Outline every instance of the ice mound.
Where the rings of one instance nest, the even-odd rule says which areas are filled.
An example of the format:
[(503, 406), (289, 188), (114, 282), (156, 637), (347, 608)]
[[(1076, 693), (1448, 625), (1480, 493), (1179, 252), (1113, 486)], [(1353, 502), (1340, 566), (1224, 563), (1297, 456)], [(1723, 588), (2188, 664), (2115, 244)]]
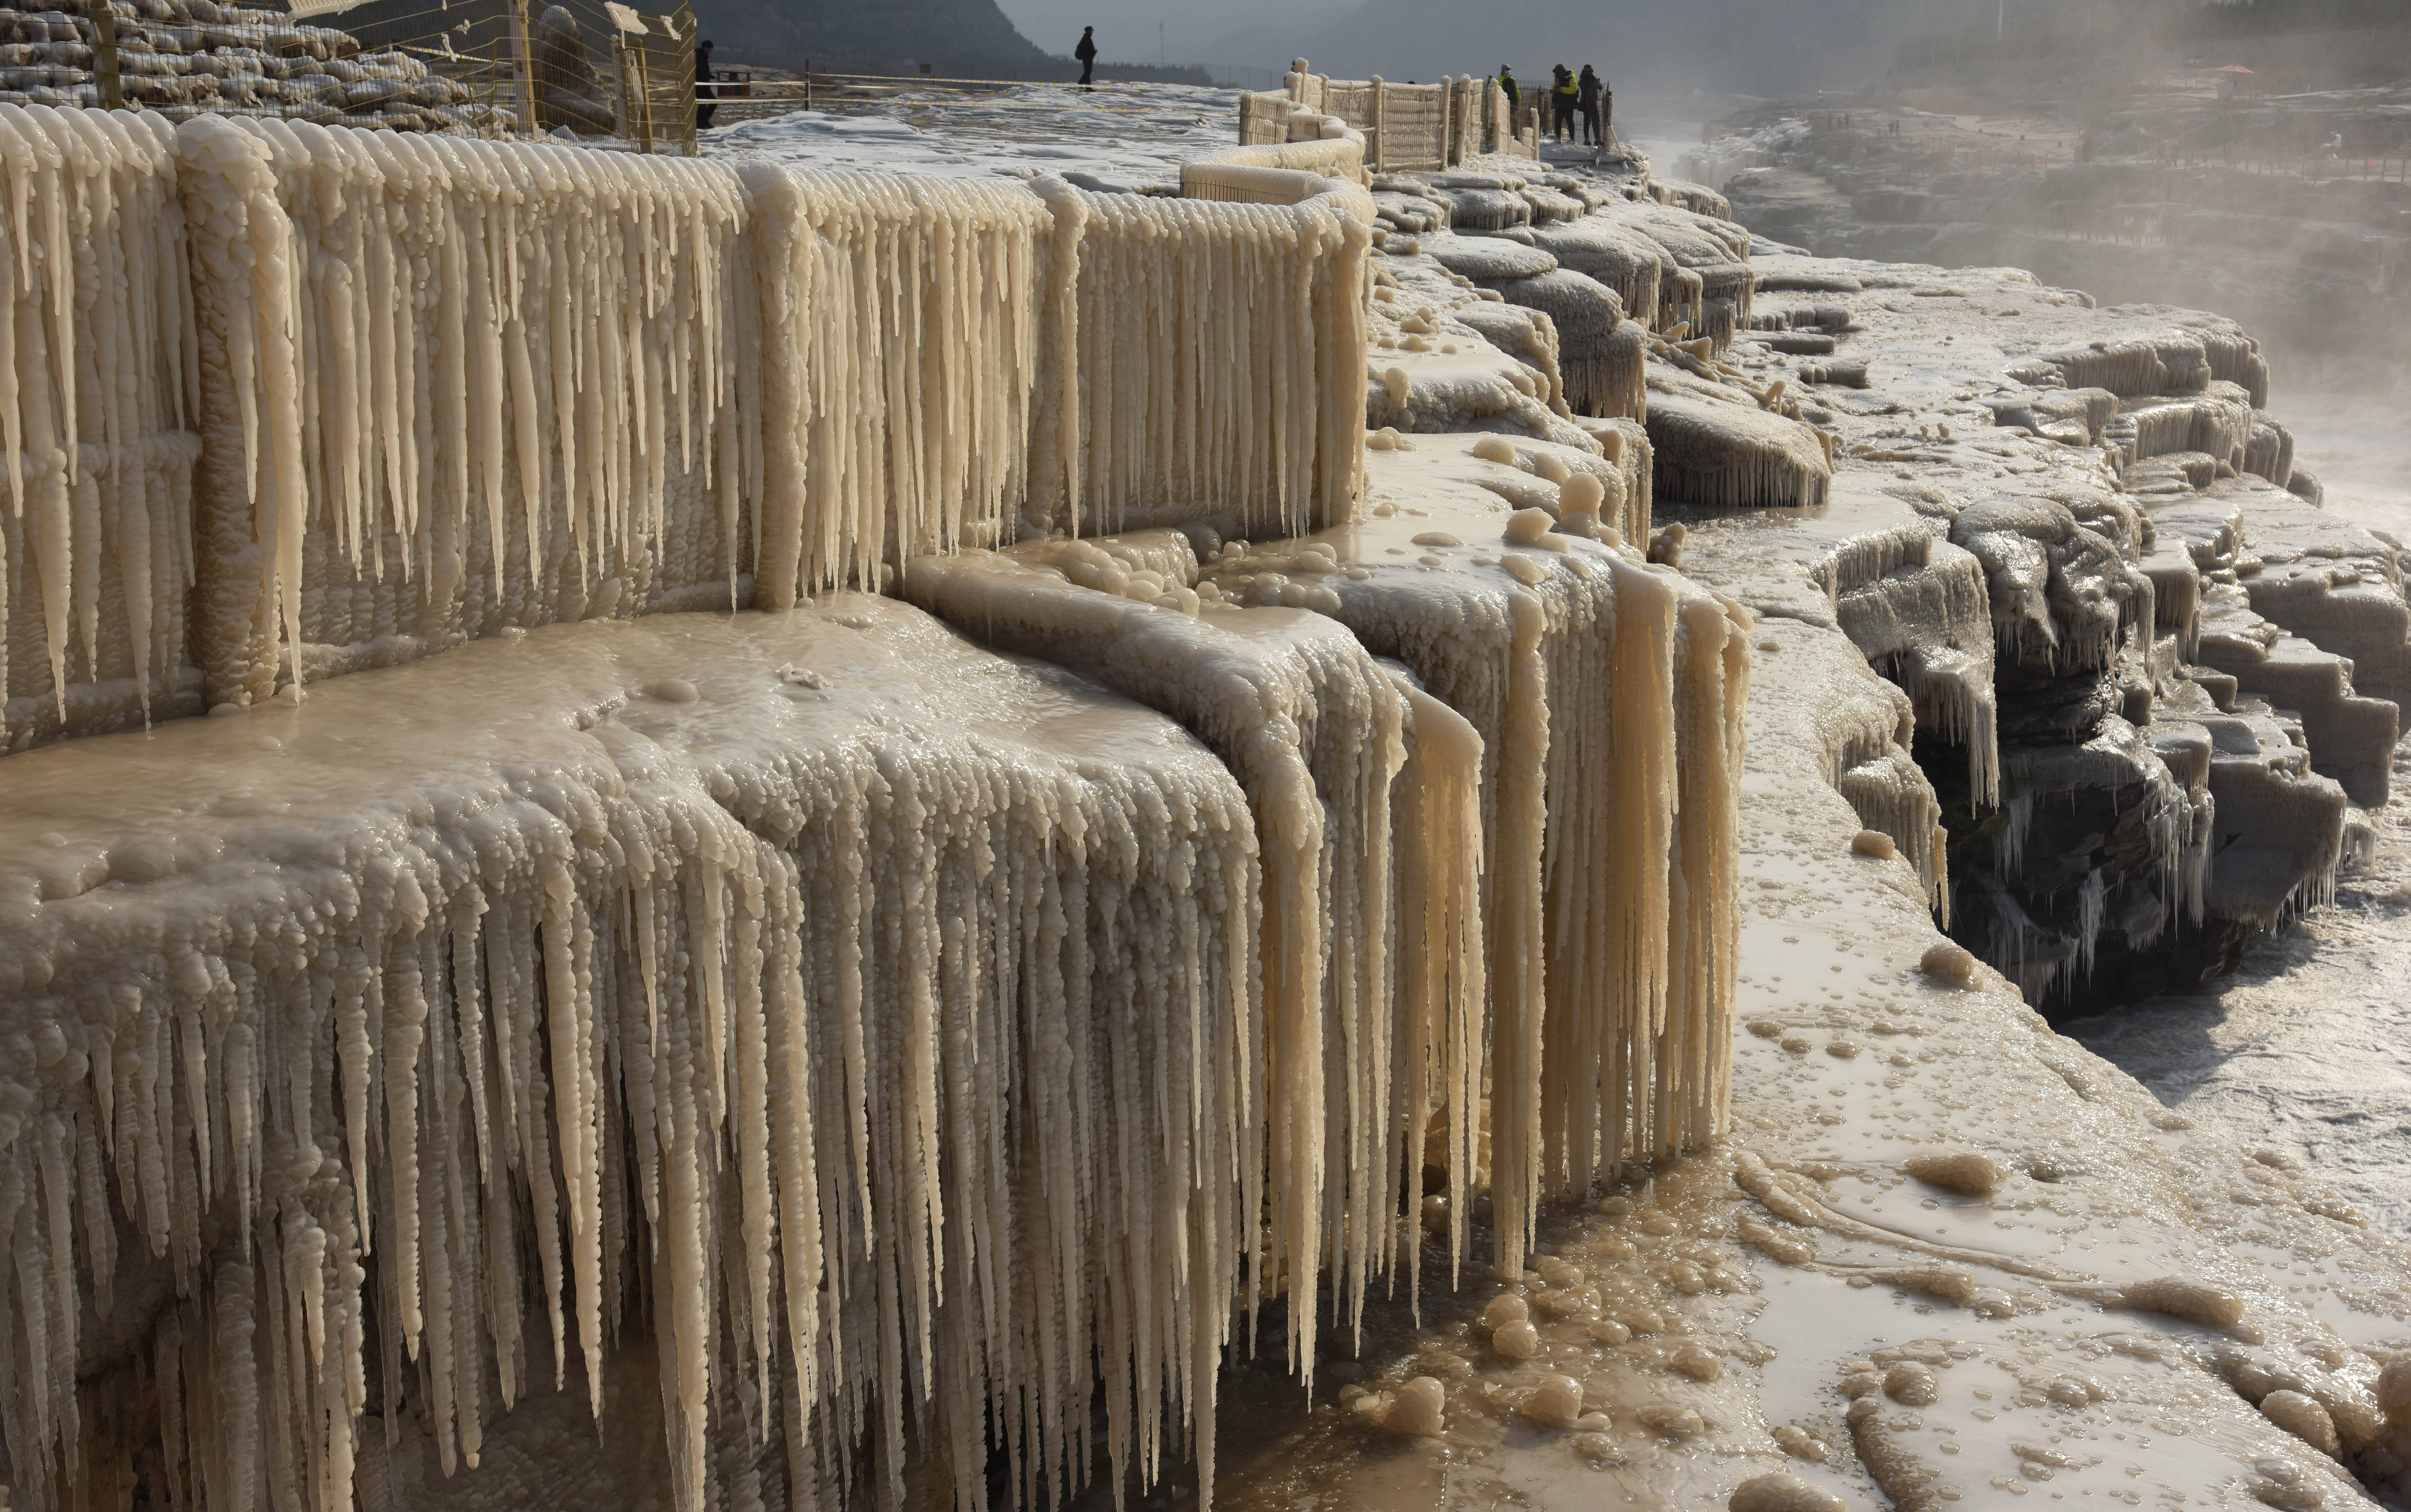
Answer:
[[(154, 1472), (188, 1497), (245, 1505), (241, 1487), (307, 1475), (314, 1505), (348, 1505), (362, 1407), (409, 1388), (450, 1467), (476, 1465), (486, 1423), (576, 1366), (599, 1411), (605, 1350), (650, 1314), (675, 1479), (699, 1501), (718, 1417), (746, 1414), (740, 1382), (773, 1381), (840, 1464), (857, 1432), (880, 1441), (881, 1476), (900, 1465), (906, 1409), (891, 1350), (923, 1372), (920, 1447), (980, 1471), (986, 1402), (1022, 1403), (1000, 1432), (1024, 1447), (1036, 1476), (1078, 1475), (1051, 1402), (1087, 1401), (1095, 1360), (1129, 1403), (1108, 1447), (1127, 1464), (1156, 1454), (1161, 1391), (1210, 1433), (1214, 1366), (1241, 1283), (1237, 1224), (1254, 1206), (1252, 1102), (1256, 840), (1239, 788), (1206, 749), (1166, 720), (1058, 670), (999, 660), (893, 601), (836, 597), (796, 613), (590, 623), (478, 642), (418, 665), (332, 680), (312, 701), (13, 755), (0, 967), (10, 1055), (0, 1210), (23, 1237), (3, 1281), (16, 1366), (1, 1400), (18, 1486), (40, 1503), (52, 1444), (104, 1431), (78, 1380), (78, 1287), (182, 1290), (127, 1378), (191, 1428)], [(1154, 1276), (1164, 1289), (1141, 1317), (1113, 1305), (1104, 1274)], [(972, 1344), (998, 1334), (1033, 1341), (1006, 1359)], [(449, 718), (467, 689), (488, 701), (475, 724)], [(1132, 972), (1140, 960), (1178, 949), (1185, 969)], [(1157, 1156), (1131, 1170), (1113, 1156), (1144, 1140)], [(1061, 1276), (1061, 1291), (1014, 1285), (1031, 1272)]]

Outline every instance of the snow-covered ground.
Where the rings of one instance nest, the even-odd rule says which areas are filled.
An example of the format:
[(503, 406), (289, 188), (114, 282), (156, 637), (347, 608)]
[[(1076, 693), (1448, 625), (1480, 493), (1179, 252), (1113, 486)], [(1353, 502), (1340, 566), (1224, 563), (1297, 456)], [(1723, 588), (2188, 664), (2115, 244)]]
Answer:
[(973, 94), (933, 88), (869, 101), (848, 100), (836, 110), (803, 110), (707, 131), (700, 139), (708, 155), (761, 154), (808, 167), (889, 170), (945, 177), (1028, 176), (1038, 171), (1082, 173), (1120, 187), (1177, 182), (1180, 163), (1237, 140), (1237, 90), (1165, 84), (1118, 84), (1087, 91), (1069, 85), (1031, 84)]

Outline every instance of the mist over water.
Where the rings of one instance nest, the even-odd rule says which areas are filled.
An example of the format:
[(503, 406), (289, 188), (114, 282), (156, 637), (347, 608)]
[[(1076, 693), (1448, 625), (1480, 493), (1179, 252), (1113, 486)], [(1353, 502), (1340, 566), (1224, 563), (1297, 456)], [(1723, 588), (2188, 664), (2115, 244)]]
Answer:
[(2342, 365), (2307, 364), (2301, 376), (2289, 381), (2286, 366), (2279, 366), (2271, 407), (2296, 435), (2298, 464), (2320, 476), (2329, 510), (2411, 545), (2411, 376), (2399, 368), (2363, 369), (2357, 378)]

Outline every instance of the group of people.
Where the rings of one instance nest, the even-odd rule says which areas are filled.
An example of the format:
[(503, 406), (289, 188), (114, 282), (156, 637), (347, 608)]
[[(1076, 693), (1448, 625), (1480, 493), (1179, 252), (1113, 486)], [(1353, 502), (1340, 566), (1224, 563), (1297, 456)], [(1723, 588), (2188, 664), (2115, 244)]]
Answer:
[[(1556, 140), (1573, 140), (1585, 145), (1604, 146), (1612, 138), (1612, 93), (1591, 65), (1584, 65), (1578, 75), (1562, 64), (1554, 66), (1552, 84), (1536, 98), (1542, 133)], [(1521, 91), (1511, 68), (1502, 65), (1496, 79), (1508, 99), (1511, 115), (1520, 116), (1523, 104)]]

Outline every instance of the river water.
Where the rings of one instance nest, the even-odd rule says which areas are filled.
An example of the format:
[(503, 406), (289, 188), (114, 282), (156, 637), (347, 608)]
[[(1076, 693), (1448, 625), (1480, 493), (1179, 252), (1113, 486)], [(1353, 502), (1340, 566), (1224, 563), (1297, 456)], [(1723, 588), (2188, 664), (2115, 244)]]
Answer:
[[(2393, 804), (2374, 818), (2378, 836), (2375, 864), (2340, 877), (2337, 901), (2252, 950), (2240, 971), (2193, 993), (2166, 995), (2120, 1012), (2062, 1025), (2066, 1031), (2135, 1076), (2172, 1108), (2246, 1144), (2289, 1154), (2346, 1195), (2374, 1226), (2411, 1238), (2411, 742), (2397, 750)], [(2331, 372), (2288, 385), (2283, 363), (2272, 407), (2297, 433), (2300, 465), (2320, 474), (2331, 510), (2411, 544), (2411, 442), (2401, 422), (2411, 386), (2399, 372), (2351, 383)]]

